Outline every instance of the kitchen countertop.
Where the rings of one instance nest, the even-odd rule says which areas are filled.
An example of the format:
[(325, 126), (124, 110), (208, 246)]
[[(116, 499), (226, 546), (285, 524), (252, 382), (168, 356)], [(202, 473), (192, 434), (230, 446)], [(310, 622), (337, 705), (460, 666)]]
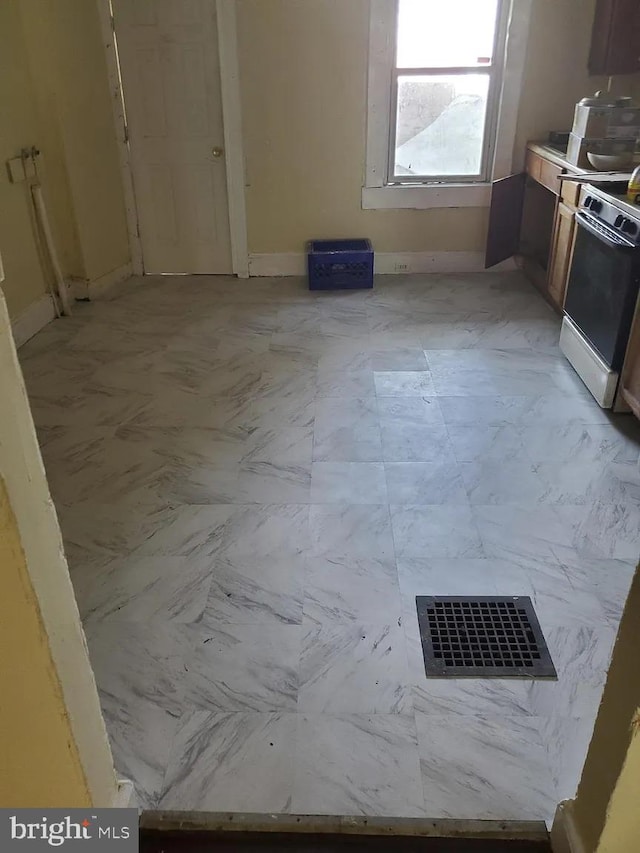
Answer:
[[(565, 158), (563, 151), (545, 142), (527, 142), (527, 148), (533, 152), (538, 154), (554, 164), (559, 166), (568, 172), (577, 175), (592, 175), (596, 176), (600, 174), (597, 170), (582, 168), (568, 162)], [(616, 180), (629, 180), (635, 166), (639, 162), (637, 156), (633, 165), (628, 169), (620, 172)]]
[(592, 170), (587, 170), (574, 165), (568, 162), (563, 155), (563, 151), (545, 142), (529, 142), (526, 147), (533, 152), (543, 157), (556, 165), (560, 166), (567, 171), (576, 174), (587, 174)]

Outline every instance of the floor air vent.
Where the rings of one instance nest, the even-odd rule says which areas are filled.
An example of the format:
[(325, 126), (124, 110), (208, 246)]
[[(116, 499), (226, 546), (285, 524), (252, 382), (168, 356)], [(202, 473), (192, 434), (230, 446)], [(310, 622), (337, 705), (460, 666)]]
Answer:
[(417, 596), (416, 602), (426, 673), (427, 677), (469, 677), (556, 678), (556, 672), (533, 607), (530, 597), (499, 597)]

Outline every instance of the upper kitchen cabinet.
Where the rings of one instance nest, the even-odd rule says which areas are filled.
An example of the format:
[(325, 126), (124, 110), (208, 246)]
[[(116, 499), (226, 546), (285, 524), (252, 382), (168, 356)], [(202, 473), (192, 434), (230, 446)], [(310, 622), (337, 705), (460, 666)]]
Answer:
[(593, 75), (607, 75), (607, 76), (636, 73), (640, 71), (640, 0), (597, 0), (589, 62), (589, 72)]

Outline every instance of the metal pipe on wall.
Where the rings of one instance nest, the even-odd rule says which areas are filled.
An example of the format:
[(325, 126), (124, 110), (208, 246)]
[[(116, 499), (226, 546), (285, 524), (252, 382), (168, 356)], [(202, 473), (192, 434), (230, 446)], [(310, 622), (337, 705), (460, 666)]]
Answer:
[(62, 305), (63, 313), (70, 316), (72, 312), (71, 303), (66, 283), (63, 276), (54, 242), (46, 207), (40, 183), (36, 183), (31, 186), (31, 191), (37, 215), (49, 256), (55, 279), (57, 294)]

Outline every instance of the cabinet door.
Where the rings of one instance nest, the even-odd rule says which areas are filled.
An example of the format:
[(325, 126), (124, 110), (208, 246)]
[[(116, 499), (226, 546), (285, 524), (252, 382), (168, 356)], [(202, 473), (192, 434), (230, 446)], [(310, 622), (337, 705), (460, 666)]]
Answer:
[(551, 255), (547, 284), (549, 295), (558, 308), (562, 311), (573, 246), (575, 230), (574, 210), (560, 201), (557, 206)]
[(621, 379), (621, 390), (622, 396), (637, 417), (640, 418), (640, 313), (637, 309), (631, 332)]
[(589, 59), (589, 72), (593, 75), (607, 75), (632, 74), (640, 71), (640, 0), (597, 0), (596, 11), (593, 28), (591, 49)]
[(485, 262), (485, 268), (491, 267), (515, 255), (519, 251), (520, 232), (525, 186), (525, 172), (504, 178), (493, 182), (486, 247)]

